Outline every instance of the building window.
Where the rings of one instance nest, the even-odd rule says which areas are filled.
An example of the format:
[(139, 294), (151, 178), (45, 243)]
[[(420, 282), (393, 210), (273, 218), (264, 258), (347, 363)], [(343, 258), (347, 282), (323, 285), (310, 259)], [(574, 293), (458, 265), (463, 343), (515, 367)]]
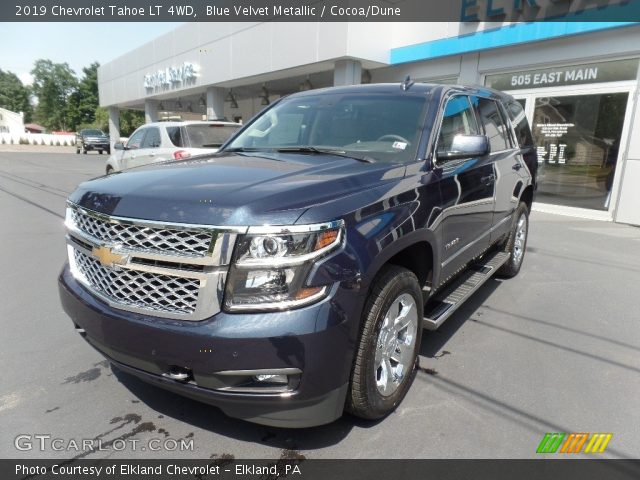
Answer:
[(616, 164), (620, 148), (622, 132), (629, 93), (609, 93), (566, 96), (536, 97), (533, 119), (533, 135), (537, 147), (539, 168), (537, 201), (547, 203), (600, 210), (608, 210)]

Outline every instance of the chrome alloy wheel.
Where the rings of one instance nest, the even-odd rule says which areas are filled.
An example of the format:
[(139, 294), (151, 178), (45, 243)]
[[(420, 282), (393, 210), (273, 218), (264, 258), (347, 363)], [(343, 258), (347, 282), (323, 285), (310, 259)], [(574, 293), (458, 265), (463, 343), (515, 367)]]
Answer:
[(516, 228), (514, 241), (513, 254), (513, 259), (515, 264), (518, 265), (521, 263), (524, 255), (524, 250), (526, 245), (527, 233), (527, 222), (526, 215), (522, 214), (519, 218)]
[(377, 338), (375, 356), (375, 368), (374, 372), (377, 389), (382, 396), (386, 397), (391, 395), (397, 390), (405, 376), (411, 374), (413, 367), (413, 355), (418, 333), (418, 313), (416, 303), (412, 295), (405, 293), (394, 300), (384, 317), (380, 331)]

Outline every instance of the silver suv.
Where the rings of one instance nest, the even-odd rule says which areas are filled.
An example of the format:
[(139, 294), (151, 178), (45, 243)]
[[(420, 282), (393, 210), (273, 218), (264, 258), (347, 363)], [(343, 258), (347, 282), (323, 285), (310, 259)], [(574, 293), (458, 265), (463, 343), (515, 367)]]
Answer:
[(216, 152), (223, 143), (240, 129), (241, 124), (222, 121), (171, 121), (167, 122), (158, 122), (146, 124), (138, 128), (125, 143), (115, 143), (114, 152), (107, 161), (106, 174), (151, 163), (187, 158), (196, 155)]

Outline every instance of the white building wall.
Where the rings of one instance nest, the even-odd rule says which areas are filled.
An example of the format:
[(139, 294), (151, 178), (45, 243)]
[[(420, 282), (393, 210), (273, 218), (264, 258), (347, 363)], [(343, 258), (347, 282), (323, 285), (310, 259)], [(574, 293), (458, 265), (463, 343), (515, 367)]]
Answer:
[(16, 136), (25, 133), (25, 128), (22, 113), (14, 112), (0, 107), (0, 133), (11, 134), (9, 135)]
[(292, 76), (291, 68), (300, 74), (330, 69), (335, 59), (359, 59), (366, 70), (389, 65), (391, 49), (402, 46), (470, 33), (487, 28), (496, 28), (500, 24), (484, 24), (474, 25), (455, 22), (427, 23), (396, 23), (392, 22), (370, 23), (353, 22), (323, 23), (294, 22), (238, 23), (222, 22), (186, 24), (104, 65), (99, 68), (100, 106), (141, 104), (140, 100), (162, 92), (146, 92), (143, 85), (144, 75), (187, 62), (198, 65), (200, 69), (197, 79), (194, 84), (166, 90), (177, 94), (211, 85), (232, 87), (253, 76), (259, 76), (266, 81)]

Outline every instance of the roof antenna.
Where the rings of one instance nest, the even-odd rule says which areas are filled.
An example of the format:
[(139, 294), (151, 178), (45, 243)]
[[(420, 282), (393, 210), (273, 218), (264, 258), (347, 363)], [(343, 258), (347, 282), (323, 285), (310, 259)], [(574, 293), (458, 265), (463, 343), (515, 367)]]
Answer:
[(414, 84), (415, 82), (412, 81), (409, 74), (404, 81), (401, 85), (401, 89), (404, 91), (406, 91), (410, 89)]

